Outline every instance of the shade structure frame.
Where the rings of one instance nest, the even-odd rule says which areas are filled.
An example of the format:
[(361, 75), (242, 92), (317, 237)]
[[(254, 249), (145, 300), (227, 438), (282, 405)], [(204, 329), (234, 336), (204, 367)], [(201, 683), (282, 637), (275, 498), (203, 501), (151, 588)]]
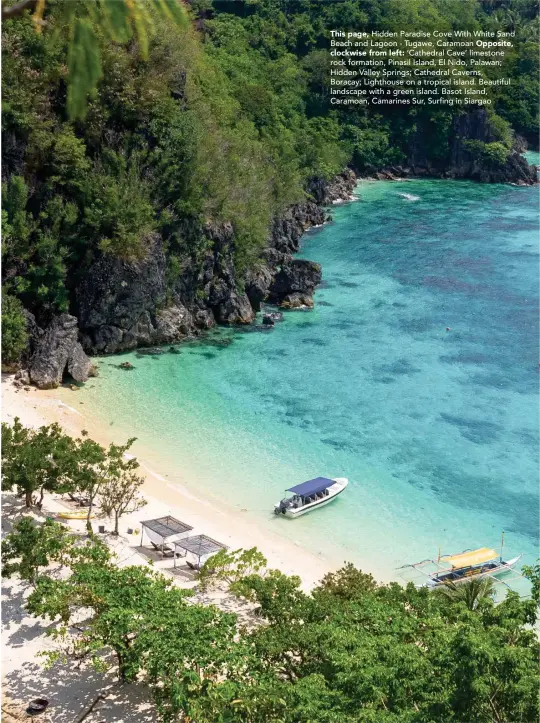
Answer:
[(189, 534), (193, 529), (193, 527), (171, 516), (165, 516), (163, 517), (141, 521), (141, 548), (143, 545), (144, 533), (156, 547), (161, 546), (161, 552), (164, 556), (165, 547), (175, 542), (184, 535)]
[(178, 555), (178, 549), (182, 550), (186, 557), (188, 553), (196, 556), (199, 566), (201, 558), (210, 556), (222, 550), (228, 549), (228, 546), (213, 539), (206, 535), (203, 534), (182, 538), (174, 543), (175, 555), (175, 559), (174, 563), (176, 568), (176, 559)]

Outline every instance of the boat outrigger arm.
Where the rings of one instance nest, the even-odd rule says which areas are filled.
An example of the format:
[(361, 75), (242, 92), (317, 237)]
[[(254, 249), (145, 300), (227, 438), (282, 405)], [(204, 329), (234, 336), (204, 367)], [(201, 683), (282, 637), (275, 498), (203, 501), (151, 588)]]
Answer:
[[(510, 571), (523, 556), (520, 555), (508, 560), (502, 560), (502, 544), (500, 556), (491, 548), (481, 548), (474, 550), (469, 549), (461, 552), (443, 556), (439, 555), (437, 559), (426, 559), (414, 564), (404, 565), (397, 569), (414, 568), (428, 578), (422, 585), (432, 588), (448, 583), (459, 584), (469, 580), (490, 577), (497, 583), (510, 587), (507, 582), (523, 577), (521, 573), (514, 571), (514, 577), (505, 581), (497, 579), (497, 576)], [(423, 569), (430, 565), (435, 566), (435, 571), (430, 572)]]

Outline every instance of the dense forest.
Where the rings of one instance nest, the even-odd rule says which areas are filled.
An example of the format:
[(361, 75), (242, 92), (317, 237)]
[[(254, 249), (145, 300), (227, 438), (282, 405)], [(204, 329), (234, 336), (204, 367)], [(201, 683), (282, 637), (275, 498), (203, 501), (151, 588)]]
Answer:
[[(496, 73), (513, 78), (511, 86), (496, 86), (491, 92), (493, 104), (482, 119), (482, 137), (472, 149), (485, 167), (504, 166), (518, 135), (534, 145), (538, 130), (538, 6), (534, 0), (249, 0), (234, 2), (191, 0), (184, 24), (150, 11), (151, 30), (143, 43), (136, 33), (110, 33), (95, 8), (107, 9), (111, 3), (78, 2), (67, 15), (65, 0), (47, 0), (39, 33), (29, 11), (3, 22), (3, 191), (2, 195), (4, 364), (18, 364), (35, 326), (46, 328), (60, 312), (76, 316), (86, 352), (108, 352), (171, 339), (218, 322), (241, 323), (252, 320), (253, 297), (244, 293), (255, 270), (263, 279), (274, 224), (294, 206), (312, 200), (324, 203), (324, 194), (314, 197), (313, 188), (332, 179), (347, 165), (362, 175), (390, 165), (420, 163), (426, 172), (443, 173), (449, 168), (457, 108), (434, 106), (421, 109), (368, 107), (333, 110), (328, 103), (327, 57), (328, 29), (503, 29), (516, 33), (514, 47)], [(180, 325), (162, 334), (159, 313), (172, 305)], [(120, 285), (127, 290), (105, 309), (103, 299)], [(134, 287), (130, 277), (147, 278), (152, 293)], [(288, 257), (274, 255), (271, 275)], [(265, 297), (272, 282), (267, 279), (260, 295)], [(90, 93), (78, 93), (74, 78)], [(86, 287), (100, 288), (97, 300)], [(301, 288), (288, 281), (287, 293)]]

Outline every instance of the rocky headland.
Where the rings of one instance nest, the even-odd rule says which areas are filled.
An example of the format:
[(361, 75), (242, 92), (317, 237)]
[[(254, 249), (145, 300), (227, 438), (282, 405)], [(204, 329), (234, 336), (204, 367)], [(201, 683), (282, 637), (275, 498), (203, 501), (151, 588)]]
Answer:
[(355, 172), (346, 169), (330, 183), (317, 178), (310, 181), (306, 200), (287, 209), (284, 214), (274, 220), (265, 248), (258, 263), (241, 277), (236, 271), (234, 262), (235, 242), (233, 226), (229, 224), (209, 224), (188, 231), (201, 236), (206, 253), (202, 259), (188, 259), (172, 286), (167, 278), (167, 253), (162, 238), (156, 233), (148, 237), (146, 254), (142, 260), (126, 261), (103, 254), (90, 267), (76, 286), (72, 313), (55, 316), (45, 329), (40, 328), (32, 314), (27, 313), (27, 329), (29, 333), (29, 346), (24, 358), (24, 369), (17, 374), (19, 385), (31, 383), (41, 389), (55, 388), (67, 374), (77, 382), (84, 382), (96, 372), (88, 355), (112, 354), (141, 347), (175, 343), (197, 336), (216, 325), (243, 325), (252, 323), (264, 301), (288, 309), (313, 307), (313, 293), (321, 280), (321, 266), (311, 261), (293, 258), (299, 249), (301, 237), (309, 228), (323, 224), (328, 218), (325, 205), (350, 199), (356, 180)]
[[(199, 248), (205, 248), (204, 257), (188, 257), (172, 284), (168, 275), (168, 259), (166, 245), (158, 233), (148, 235), (144, 259), (127, 261), (104, 254), (95, 259), (75, 286), (70, 313), (54, 316), (45, 329), (40, 328), (32, 314), (26, 313), (29, 342), (23, 371), (19, 373), (19, 384), (32, 383), (41, 389), (59, 386), (66, 374), (80, 383), (96, 372), (88, 356), (112, 354), (137, 348), (176, 343), (199, 335), (217, 325), (246, 325), (252, 323), (265, 302), (286, 309), (312, 308), (314, 292), (322, 277), (321, 265), (307, 260), (294, 258), (300, 247), (300, 239), (307, 230), (328, 220), (326, 206), (350, 200), (358, 177), (354, 170), (346, 169), (330, 182), (320, 178), (311, 178), (306, 189), (306, 200), (291, 206), (273, 221), (267, 241), (258, 262), (241, 275), (235, 268), (235, 236), (232, 224), (209, 224), (186, 228), (186, 235), (197, 239)], [(420, 126), (412, 139), (407, 164), (374, 170), (372, 177), (393, 180), (409, 177), (463, 178), (488, 183), (511, 183), (528, 186), (537, 182), (537, 171), (523, 159), (520, 138), (514, 139), (514, 146), (505, 152), (505, 158), (494, 160), (478, 151), (490, 144), (498, 145), (485, 108), (474, 108), (454, 118), (448, 142), (449, 154), (445, 164), (430, 161), (428, 134)]]
[[(475, 106), (454, 118), (447, 139), (448, 153), (439, 159), (434, 159), (431, 147), (433, 129), (420, 123), (410, 141), (407, 162), (402, 165), (391, 166), (380, 169), (370, 169), (370, 176), (380, 179), (393, 179), (411, 177), (425, 177), (459, 179), (467, 179), (487, 183), (511, 183), (517, 185), (535, 185), (538, 181), (536, 169), (527, 163), (522, 154), (527, 148), (526, 142), (519, 136), (514, 136), (511, 148), (505, 149), (499, 141), (499, 136), (492, 125), (486, 108)], [(489, 150), (495, 143), (501, 155), (497, 157), (489, 156)]]

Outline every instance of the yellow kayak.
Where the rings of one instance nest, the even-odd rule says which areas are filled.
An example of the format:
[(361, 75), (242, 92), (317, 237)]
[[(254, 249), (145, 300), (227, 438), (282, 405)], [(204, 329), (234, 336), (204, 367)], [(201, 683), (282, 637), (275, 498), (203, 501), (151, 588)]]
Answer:
[[(88, 515), (87, 511), (70, 511), (68, 512), (61, 512), (57, 514), (57, 518), (58, 517), (62, 519), (83, 520), (87, 520)], [(90, 516), (90, 518), (94, 518), (93, 512)]]

